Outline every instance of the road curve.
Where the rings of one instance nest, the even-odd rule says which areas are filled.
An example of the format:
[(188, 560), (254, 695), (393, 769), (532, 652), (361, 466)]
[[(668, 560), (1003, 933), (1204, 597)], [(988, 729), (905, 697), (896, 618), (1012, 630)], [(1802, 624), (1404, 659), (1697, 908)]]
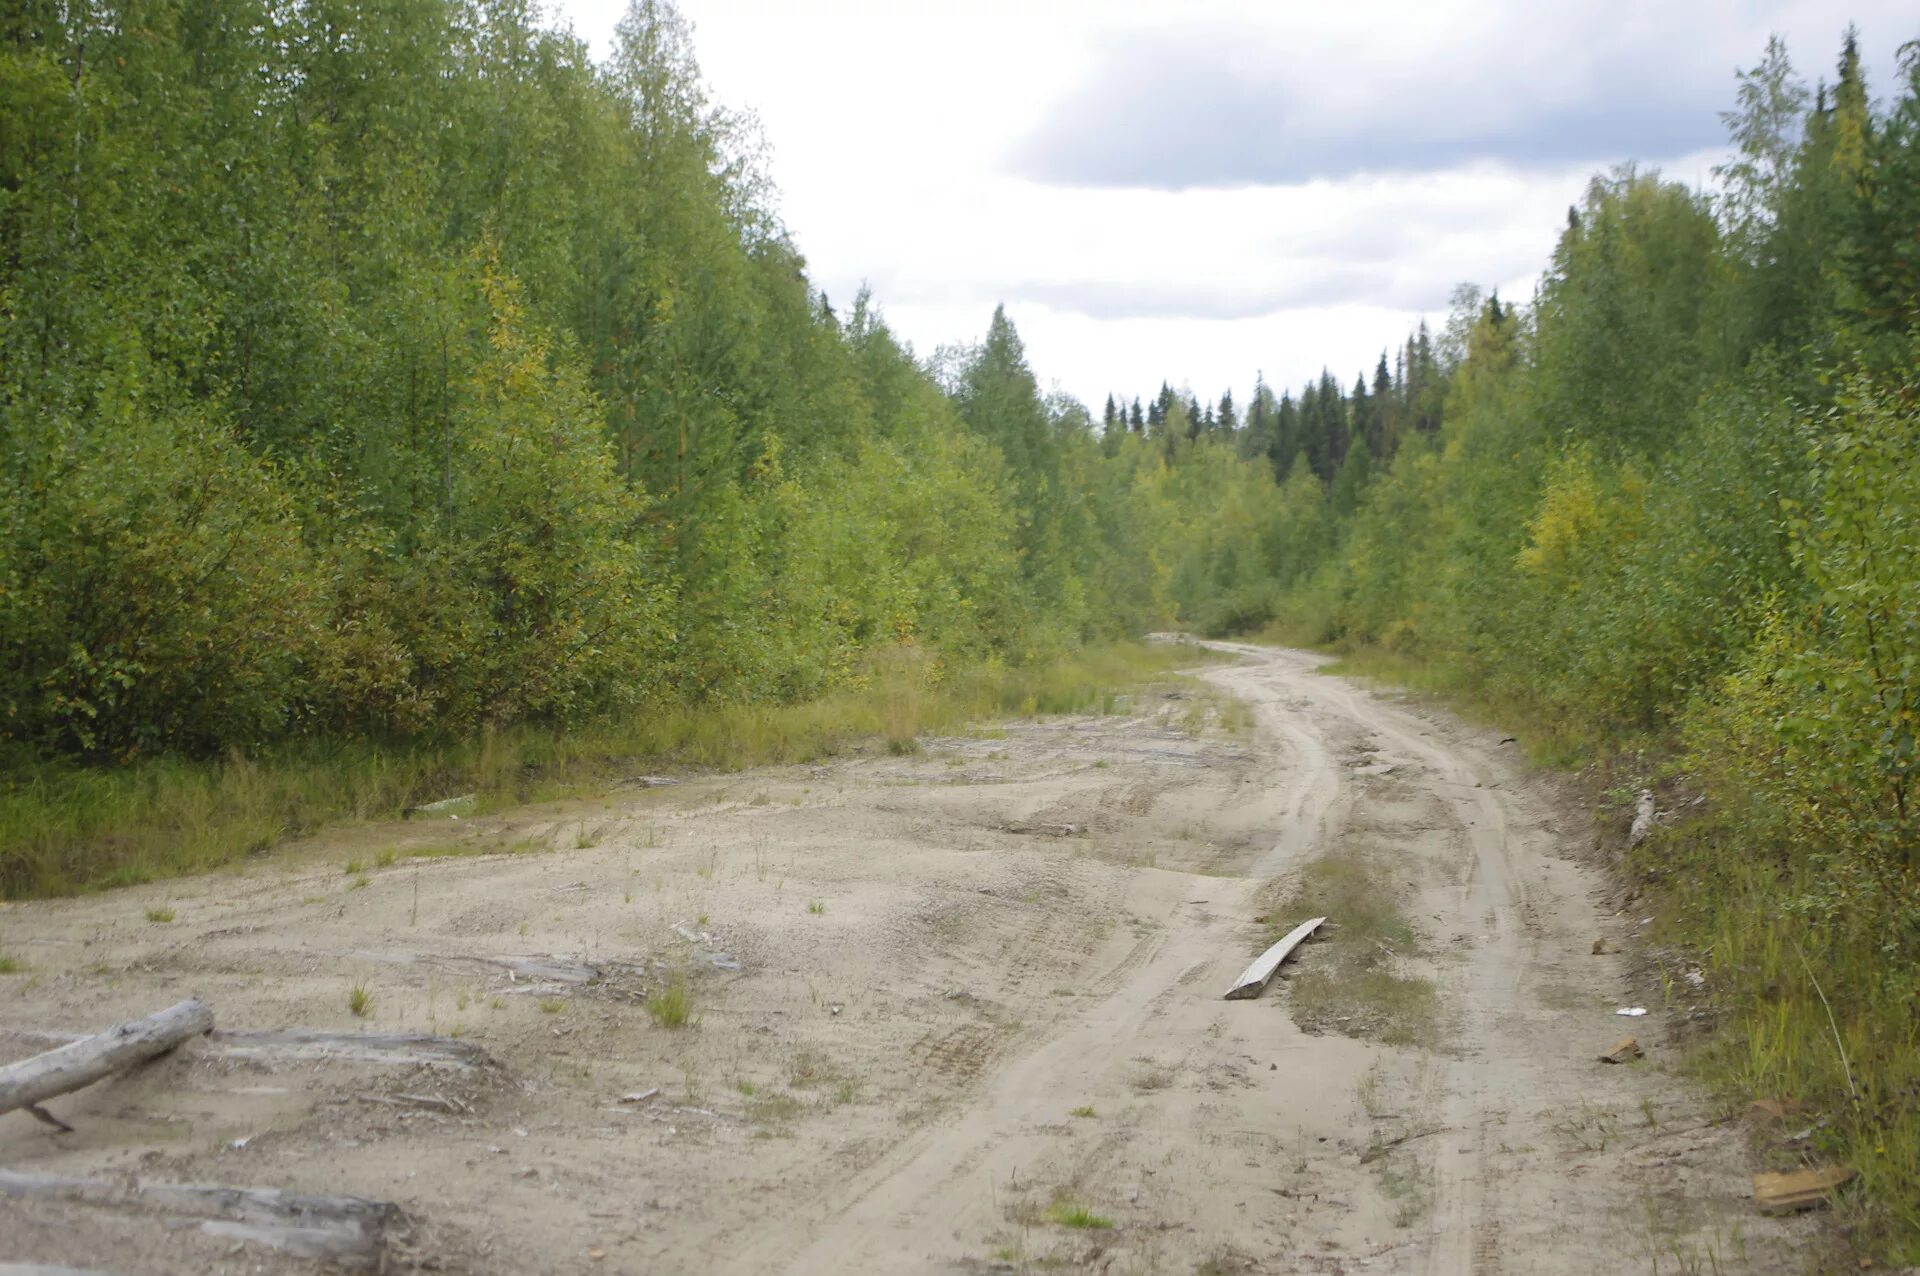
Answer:
[[(1739, 1236), (1740, 1155), (1729, 1132), (1700, 1121), (1701, 1100), (1656, 1067), (1608, 1068), (1595, 1058), (1626, 1022), (1611, 1013), (1628, 988), (1623, 958), (1591, 952), (1597, 935), (1624, 936), (1634, 920), (1613, 916), (1602, 876), (1569, 854), (1570, 829), (1583, 825), (1490, 734), (1316, 671), (1323, 657), (1244, 644), (1207, 644), (1239, 659), (1200, 676), (1253, 707), (1267, 822), (1264, 850), (1226, 874), (1137, 870), (1127, 890), (1129, 912), (1152, 923), (1130, 944), (1106, 947), (1081, 997), (1043, 1008), (959, 1105), (719, 1264), (727, 1272), (844, 1273), (1024, 1269), (1059, 1228), (1029, 1185), (1051, 1184), (1053, 1201), (1125, 1201), (1129, 1222), (1099, 1231), (1068, 1265), (1100, 1270), (1382, 1270), (1451, 1273), (1587, 1272), (1617, 1267), (1623, 1254), (1711, 1256), (1725, 1270), (1760, 1270), (1733, 1261), (1730, 1238)], [(1386, 854), (1428, 956), (1413, 969), (1439, 985), (1446, 1041), (1431, 1052), (1301, 1031), (1288, 1015), (1281, 985), (1251, 1004), (1220, 998), (1258, 939), (1252, 924), (1269, 887), (1356, 838)], [(1101, 1114), (1105, 1131), (1088, 1135), (1066, 1115), (1086, 1104)], [(1368, 1152), (1402, 1135), (1416, 1136), (1383, 1157)], [(1658, 1016), (1633, 1024), (1650, 1042)]]

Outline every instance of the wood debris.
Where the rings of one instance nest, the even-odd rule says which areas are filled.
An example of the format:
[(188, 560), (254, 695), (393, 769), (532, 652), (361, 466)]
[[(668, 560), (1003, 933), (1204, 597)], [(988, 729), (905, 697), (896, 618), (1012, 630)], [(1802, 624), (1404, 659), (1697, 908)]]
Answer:
[(1326, 921), (1324, 916), (1307, 921), (1296, 927), (1254, 961), (1225, 994), (1225, 999), (1245, 999), (1257, 997), (1270, 981), (1282, 962), (1308, 937)]
[(198, 1220), (198, 1231), (211, 1236), (265, 1246), (284, 1253), (350, 1267), (375, 1267), (381, 1262), (389, 1230), (404, 1222), (404, 1213), (391, 1202), (351, 1196), (313, 1196), (273, 1189), (189, 1184), (177, 1185), (125, 1180), (63, 1178), (0, 1170), (0, 1196), (64, 1200), (126, 1213), (157, 1213), (164, 1219)]
[(469, 793), (407, 808), (403, 812), (403, 818), (413, 818), (425, 815), (448, 814), (468, 809), (477, 803), (477, 794)]
[(1760, 1173), (1753, 1176), (1755, 1200), (1763, 1212), (1787, 1212), (1810, 1208), (1827, 1203), (1833, 1190), (1855, 1178), (1854, 1168), (1843, 1164), (1778, 1173)]
[(1644, 1052), (1634, 1036), (1627, 1036), (1619, 1039), (1605, 1052), (1599, 1056), (1599, 1060), (1606, 1063), (1619, 1064), (1634, 1061), (1644, 1057)]

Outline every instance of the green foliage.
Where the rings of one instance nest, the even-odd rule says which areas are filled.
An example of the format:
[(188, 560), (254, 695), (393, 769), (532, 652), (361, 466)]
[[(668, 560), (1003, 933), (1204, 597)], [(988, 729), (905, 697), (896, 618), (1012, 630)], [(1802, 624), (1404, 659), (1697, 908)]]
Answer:
[[(690, 704), (796, 702), (860, 685), (879, 650), (924, 647), (931, 670), (1057, 655), (1086, 639), (1161, 621), (1167, 608), (1099, 536), (1124, 522), (1125, 489), (1108, 484), (1082, 413), (1042, 400), (1012, 324), (1001, 312), (947, 396), (861, 296), (845, 324), (809, 285), (770, 207), (745, 126), (707, 101), (684, 21), (666, 0), (636, 0), (605, 66), (523, 9), (428, 0), (391, 12), (221, 0), (208, 6), (39, 7), (0, 28), (0, 231), (0, 670), (0, 742), (26, 763), (256, 755), (303, 741), (420, 741), (431, 749), (516, 722), (560, 726)], [(1115, 590), (1112, 612), (1089, 606), (1093, 582)]]
[(0, 632), (9, 658), (0, 663), (0, 738), (55, 752), (127, 756), (165, 747), (207, 748), (273, 733), (284, 724), (300, 649), (311, 643), (322, 614), (312, 561), (269, 466), (245, 454), (218, 422), (195, 410), (160, 415), (118, 400), (99, 403), (89, 421), (7, 415), (10, 447), (0, 461)]
[[(918, 646), (869, 653), (847, 686), (805, 703), (683, 703), (561, 727), (535, 722), (489, 730), (462, 741), (294, 740), (251, 757), (236, 755), (202, 761), (164, 756), (111, 767), (42, 761), (0, 771), (0, 899), (49, 896), (212, 869), (334, 820), (392, 818), (417, 803), (473, 791), (488, 803), (516, 802), (599, 788), (637, 770), (738, 767), (802, 762), (880, 742), (962, 730), (970, 723), (1011, 714), (1093, 712), (1112, 691), (1195, 662), (1191, 648), (1131, 643), (1087, 645), (1068, 657), (1011, 667), (992, 661), (952, 669)], [(415, 855), (473, 854), (477, 843), (415, 849)]]
[(1787, 527), (1809, 591), (1799, 604), (1776, 600), (1747, 658), (1728, 676), (1721, 695), (1704, 704), (1692, 725), (1696, 762), (1723, 775), (1730, 788), (1767, 813), (1771, 843), (1802, 848), (1823, 866), (1819, 893), (1800, 902), (1831, 928), (1869, 927), (1887, 949), (1920, 961), (1920, 794), (1916, 794), (1916, 732), (1920, 725), (1920, 539), (1920, 419), (1909, 398), (1856, 379), (1822, 420), (1812, 451), (1814, 499), (1789, 506)]

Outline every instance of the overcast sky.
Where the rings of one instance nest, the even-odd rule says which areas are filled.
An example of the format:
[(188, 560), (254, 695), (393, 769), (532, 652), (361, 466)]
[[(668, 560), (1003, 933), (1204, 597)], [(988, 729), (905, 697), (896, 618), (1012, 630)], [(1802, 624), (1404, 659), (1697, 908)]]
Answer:
[[(1228, 387), (1242, 397), (1259, 371), (1274, 385), (1296, 386), (1329, 366), (1348, 383), (1424, 316), (1438, 323), (1454, 284), (1469, 281), (1523, 299), (1590, 175), (1629, 158), (1698, 184), (1722, 156), (1719, 112), (1733, 104), (1736, 68), (1751, 66), (1777, 31), (1808, 81), (1830, 76), (1846, 21), (1859, 23), (1876, 97), (1890, 89), (1894, 48), (1920, 31), (1909, 0), (1784, 0), (1748, 3), (1636, 0), (1546, 5), (1513, 0), (1311, 3), (1204, 0), (680, 0), (713, 98), (760, 117), (784, 217), (818, 286), (842, 309), (867, 282), (891, 326), (925, 355), (942, 343), (977, 340), (1001, 301), (1024, 337), (1035, 373), (1098, 409), (1106, 394), (1150, 397), (1164, 377), (1211, 400)], [(559, 0), (560, 17), (604, 55), (626, 0)]]

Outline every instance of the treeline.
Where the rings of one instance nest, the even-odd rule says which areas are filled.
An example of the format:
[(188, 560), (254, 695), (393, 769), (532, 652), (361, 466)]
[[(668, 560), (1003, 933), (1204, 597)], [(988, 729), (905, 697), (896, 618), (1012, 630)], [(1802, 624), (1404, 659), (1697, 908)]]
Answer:
[[(1736, 153), (1707, 191), (1629, 167), (1595, 179), (1574, 209), (1530, 305), (1463, 293), (1429, 364), (1411, 358), (1345, 393), (1328, 377), (1295, 398), (1286, 430), (1190, 402), (1161, 406), (1162, 442), (1222, 511), (1172, 548), (1172, 592), (1186, 616), (1212, 630), (1259, 627), (1371, 654), (1377, 664), (1474, 695), (1564, 760), (1602, 757), (1622, 783), (1653, 779), (1690, 817), (1654, 838), (1637, 865), (1674, 903), (1680, 937), (1704, 949), (1717, 998), (1736, 1023), (1717, 1046), (1729, 1083), (1755, 1096), (1793, 1094), (1831, 1107), (1819, 1140), (1862, 1170), (1871, 1244), (1920, 1258), (1920, 869), (1920, 187), (1920, 42), (1904, 46), (1892, 100), (1875, 108), (1850, 33), (1832, 80), (1809, 87), (1777, 41), (1740, 81), (1727, 121)], [(1115, 407), (1111, 432), (1131, 433), (1136, 414)]]
[(705, 98), (684, 22), (665, 0), (635, 0), (603, 65), (519, 0), (129, 0), (97, 5), (25, 0), (0, 14), (0, 739), (14, 763), (248, 753), (288, 739), (458, 737), (486, 725), (569, 722), (649, 704), (802, 700), (860, 680), (877, 649), (913, 645), (932, 680), (958, 662), (1030, 660), (1102, 632), (1137, 631), (1165, 608), (1124, 572), (1094, 502), (1099, 454), (1079, 412), (1044, 402), (1005, 319), (938, 384), (861, 297), (842, 314), (807, 283), (803, 260), (774, 217), (751, 129)]

